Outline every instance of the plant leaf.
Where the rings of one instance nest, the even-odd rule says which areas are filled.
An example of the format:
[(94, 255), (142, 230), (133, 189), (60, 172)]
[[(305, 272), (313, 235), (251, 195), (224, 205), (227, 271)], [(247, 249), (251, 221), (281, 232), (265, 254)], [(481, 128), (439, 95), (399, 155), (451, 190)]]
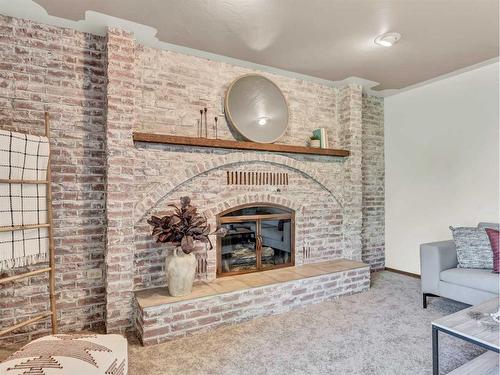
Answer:
[(194, 241), (192, 236), (184, 236), (181, 241), (181, 247), (184, 253), (188, 254), (192, 252), (194, 249)]

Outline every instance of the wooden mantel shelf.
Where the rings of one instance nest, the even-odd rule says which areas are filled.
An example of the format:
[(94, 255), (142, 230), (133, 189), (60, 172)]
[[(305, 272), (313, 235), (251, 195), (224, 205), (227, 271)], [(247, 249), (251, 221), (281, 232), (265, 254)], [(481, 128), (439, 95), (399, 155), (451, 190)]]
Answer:
[(202, 138), (147, 133), (137, 132), (133, 132), (133, 140), (137, 142), (159, 143), (190, 146), (216, 148), (235, 149), (244, 150), (263, 151), (301, 154), (318, 155), (340, 157), (347, 157), (351, 153), (347, 150), (312, 148), (311, 147), (276, 144), (267, 144), (251, 142)]

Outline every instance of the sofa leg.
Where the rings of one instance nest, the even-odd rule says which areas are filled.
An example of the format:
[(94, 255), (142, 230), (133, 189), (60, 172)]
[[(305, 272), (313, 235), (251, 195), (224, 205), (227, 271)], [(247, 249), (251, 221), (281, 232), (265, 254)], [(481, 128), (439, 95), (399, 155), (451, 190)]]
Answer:
[(426, 309), (427, 307), (427, 297), (440, 297), (434, 294), (428, 293), (423, 293), (423, 308)]

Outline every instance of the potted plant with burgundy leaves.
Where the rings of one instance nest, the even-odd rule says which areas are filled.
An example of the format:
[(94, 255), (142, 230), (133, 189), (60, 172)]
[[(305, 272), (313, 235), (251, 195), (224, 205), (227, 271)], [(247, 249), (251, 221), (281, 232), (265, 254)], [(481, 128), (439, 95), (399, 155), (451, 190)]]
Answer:
[(157, 242), (174, 244), (175, 248), (172, 255), (166, 257), (166, 270), (169, 294), (172, 296), (181, 296), (191, 293), (196, 271), (196, 258), (193, 252), (196, 242), (201, 242), (210, 246), (210, 251), (213, 247), (208, 235), (214, 234), (221, 236), (225, 236), (225, 229), (221, 228), (210, 234), (210, 226), (207, 222), (206, 218), (198, 213), (196, 207), (192, 205), (189, 197), (182, 197), (180, 200), (180, 206), (173, 204), (168, 205), (174, 210), (163, 217), (152, 216), (147, 222), (153, 227), (152, 235), (157, 238)]

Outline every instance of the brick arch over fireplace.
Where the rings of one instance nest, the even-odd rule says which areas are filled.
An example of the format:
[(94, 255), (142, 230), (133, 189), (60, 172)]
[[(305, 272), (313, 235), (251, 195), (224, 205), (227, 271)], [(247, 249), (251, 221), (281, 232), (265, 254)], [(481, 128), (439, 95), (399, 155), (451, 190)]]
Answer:
[(252, 203), (253, 204), (267, 203), (285, 207), (293, 210), (297, 212), (302, 209), (302, 205), (278, 194), (262, 193), (246, 193), (232, 197), (209, 207), (204, 211), (207, 217), (213, 217), (215, 212), (220, 213), (232, 208), (243, 205)]
[(295, 171), (314, 181), (323, 189), (330, 194), (340, 207), (343, 207), (343, 198), (340, 186), (329, 186), (328, 181), (324, 178), (314, 169), (310, 167), (305, 163), (285, 156), (268, 154), (249, 154), (234, 153), (217, 157), (212, 160), (198, 164), (194, 167), (186, 170), (183, 174), (165, 182), (157, 182), (143, 197), (135, 206), (135, 221), (138, 222), (150, 213), (153, 208), (168, 197), (174, 190), (188, 183), (195, 178), (206, 173), (224, 168), (242, 164), (252, 164), (261, 163), (279, 166)]
[[(307, 233), (313, 230), (311, 222), (317, 214), (311, 211), (306, 201), (306, 205), (277, 193), (261, 192), (245, 192), (241, 193), (235, 192), (236, 194), (220, 201), (211, 203), (207, 202), (193, 202), (198, 208), (200, 213), (205, 214), (212, 229), (216, 227), (216, 215), (228, 209), (248, 204), (256, 205), (267, 204), (282, 206), (295, 212), (295, 264), (313, 263), (343, 257), (344, 248), (343, 243), (343, 235), (337, 237), (338, 242), (328, 245), (320, 240), (315, 240), (311, 243), (307, 238)], [(150, 229), (145, 216), (134, 225), (135, 238), (134, 257), (134, 290), (155, 287), (166, 286), (166, 280), (164, 268), (164, 262), (166, 255), (173, 249), (163, 244), (156, 244), (150, 234)], [(216, 253), (215, 248), (211, 251), (207, 251), (201, 243), (195, 251), (197, 257), (201, 257), (206, 263), (205, 274), (197, 274), (197, 279), (208, 281), (215, 279), (216, 275)], [(325, 204), (331, 208), (332, 217), (330, 223), (336, 221), (339, 225), (343, 224), (343, 211), (334, 198), (325, 192)], [(177, 202), (182, 192), (175, 192), (158, 206), (159, 211), (169, 210), (168, 204)], [(216, 237), (212, 235), (211, 240), (215, 246)], [(324, 231), (327, 225), (322, 225)], [(334, 218), (335, 214), (340, 215)]]

